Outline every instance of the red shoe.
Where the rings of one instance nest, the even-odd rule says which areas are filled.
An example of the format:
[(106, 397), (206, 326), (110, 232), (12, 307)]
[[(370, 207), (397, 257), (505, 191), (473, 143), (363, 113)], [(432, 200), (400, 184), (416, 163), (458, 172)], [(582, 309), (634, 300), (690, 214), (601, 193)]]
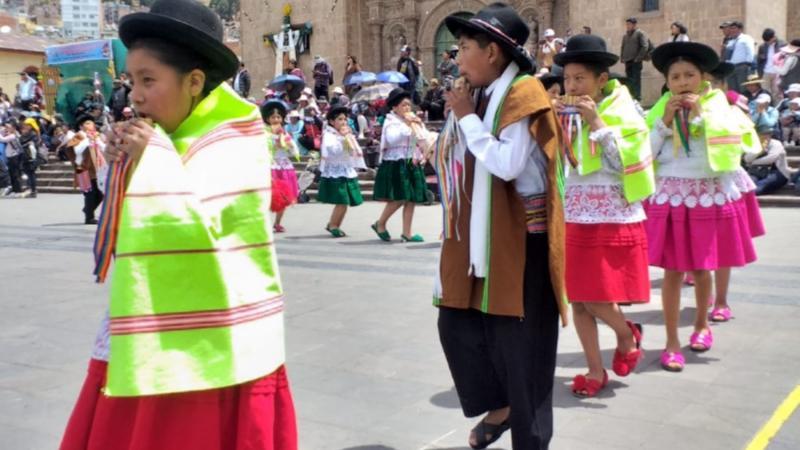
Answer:
[(608, 385), (608, 375), (605, 369), (603, 372), (603, 381), (588, 378), (586, 375), (578, 375), (574, 377), (571, 389), (573, 394), (577, 397), (582, 398), (589, 398), (594, 397)]
[(286, 231), (284, 227), (282, 225), (276, 224), (273, 228), (275, 233), (282, 233)]
[(634, 371), (639, 361), (643, 359), (644, 355), (644, 352), (641, 348), (641, 344), (643, 332), (641, 324), (635, 324), (629, 321), (625, 321), (632, 331), (636, 345), (636, 349), (624, 355), (617, 350), (615, 351), (612, 364), (612, 368), (615, 374), (619, 376), (624, 377), (628, 375)]

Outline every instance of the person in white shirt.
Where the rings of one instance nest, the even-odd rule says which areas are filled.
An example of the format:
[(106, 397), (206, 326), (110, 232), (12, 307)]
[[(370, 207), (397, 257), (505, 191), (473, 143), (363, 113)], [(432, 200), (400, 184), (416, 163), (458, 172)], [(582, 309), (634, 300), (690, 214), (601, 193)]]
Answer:
[(728, 80), (728, 85), (739, 92), (745, 95), (745, 89), (741, 86), (747, 79), (747, 77), (755, 66), (755, 40), (750, 36), (743, 33), (743, 24), (739, 21), (727, 22), (727, 35), (729, 39), (725, 45), (724, 60), (736, 66), (733, 73)]
[(35, 98), (36, 81), (25, 72), (20, 72), (20, 81), (18, 85), (18, 96), (20, 101), (20, 105), (23, 110), (26, 111), (30, 110), (31, 105)]
[(552, 397), (559, 315), (566, 322), (567, 308), (564, 302), (564, 223), (559, 180), (563, 181), (563, 162), (558, 140), (558, 120), (542, 84), (528, 75), (533, 65), (524, 48), (531, 31), (511, 6), (495, 2), (468, 19), (457, 16), (446, 17), (445, 24), (458, 40), (460, 78), (445, 96), (451, 112), (437, 141), (433, 160), (439, 179), (444, 224), (442, 249), (434, 294), (434, 305), (438, 307), (438, 327), (440, 340), (463, 412), (468, 417), (482, 417), (469, 436), (470, 448), (484, 449), (510, 429), (512, 446), (516, 449), (547, 448), (552, 435)]

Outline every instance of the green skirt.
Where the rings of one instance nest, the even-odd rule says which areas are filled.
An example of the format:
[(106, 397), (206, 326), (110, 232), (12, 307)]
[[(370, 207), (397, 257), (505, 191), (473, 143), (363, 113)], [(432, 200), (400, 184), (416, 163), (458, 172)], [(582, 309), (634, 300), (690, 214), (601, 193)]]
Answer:
[(318, 190), (318, 201), (322, 203), (353, 206), (357, 206), (363, 203), (363, 199), (360, 190), (359, 183), (357, 178), (338, 177), (339, 178), (326, 178), (324, 177), (320, 179)]
[(374, 187), (374, 199), (380, 201), (408, 201), (416, 203), (424, 203), (426, 199), (426, 195), (427, 187), (423, 167), (419, 165), (415, 165), (409, 160), (398, 160), (396, 161), (383, 161), (379, 167), (376, 177)]

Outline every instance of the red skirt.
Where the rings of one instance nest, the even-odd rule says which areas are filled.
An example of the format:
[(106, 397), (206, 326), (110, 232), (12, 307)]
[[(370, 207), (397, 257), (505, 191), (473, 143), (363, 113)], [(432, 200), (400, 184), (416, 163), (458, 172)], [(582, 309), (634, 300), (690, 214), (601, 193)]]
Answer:
[(60, 448), (64, 450), (164, 450), (171, 449), (214, 450), (296, 450), (298, 445), (294, 407), (284, 366), (272, 374), (255, 381), (231, 387), (197, 392), (139, 397), (108, 397), (101, 394), (106, 380), (107, 362), (92, 359), (89, 365), (88, 373), (76, 405), (69, 420)]
[(571, 302), (622, 303), (648, 303), (650, 296), (650, 284), (648, 266), (647, 238), (644, 224), (640, 222), (631, 224), (566, 224), (566, 282), (567, 296)]

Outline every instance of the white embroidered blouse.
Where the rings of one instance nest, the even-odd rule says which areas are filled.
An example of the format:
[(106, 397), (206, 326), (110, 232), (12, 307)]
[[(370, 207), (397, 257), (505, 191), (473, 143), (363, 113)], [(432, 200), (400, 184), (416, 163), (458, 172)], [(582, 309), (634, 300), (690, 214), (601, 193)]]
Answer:
[(342, 177), (351, 178), (357, 178), (356, 168), (366, 169), (366, 167), (360, 147), (355, 143), (356, 148), (352, 148), (353, 139), (349, 145), (345, 141), (345, 137), (332, 127), (326, 125), (322, 138), (321, 149), (321, 159), (320, 166), (321, 176), (327, 178), (338, 178)]
[(578, 171), (570, 168), (566, 181), (565, 202), (564, 206), (566, 222), (584, 224), (614, 223), (621, 224), (643, 222), (646, 218), (641, 202), (629, 203), (625, 197), (622, 186), (623, 165), (616, 142), (620, 137), (618, 131), (610, 127), (606, 127), (590, 133), (589, 140), (601, 146), (602, 167), (599, 171), (586, 175), (580, 175)]

